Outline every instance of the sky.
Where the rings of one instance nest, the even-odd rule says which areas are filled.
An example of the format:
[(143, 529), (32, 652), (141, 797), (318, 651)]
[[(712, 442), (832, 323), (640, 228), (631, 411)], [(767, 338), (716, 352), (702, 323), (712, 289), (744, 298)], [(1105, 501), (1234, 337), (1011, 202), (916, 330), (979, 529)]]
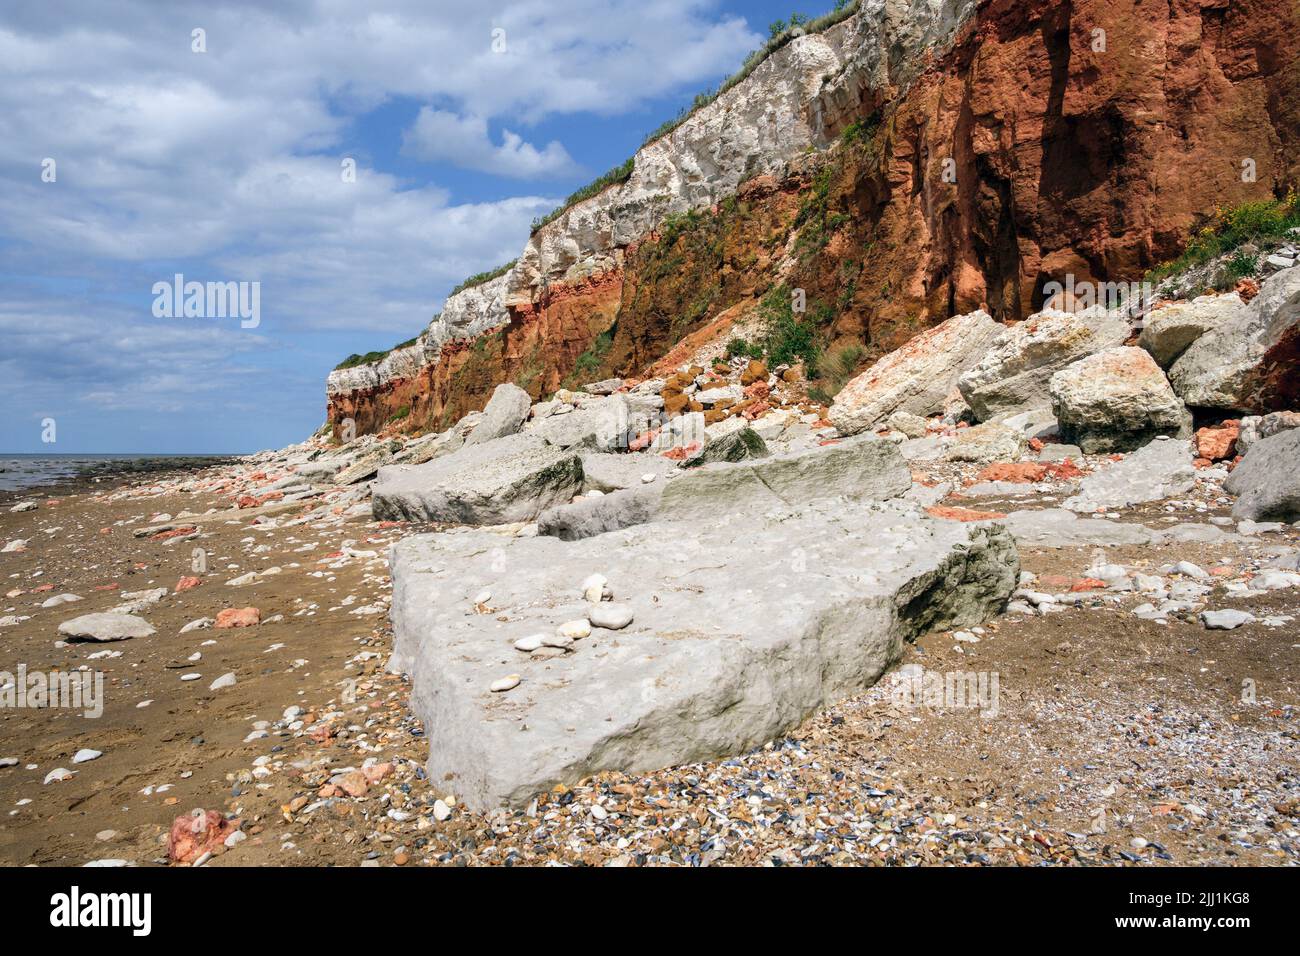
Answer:
[[(737, 68), (791, 4), (726, 0), (375, 0), (195, 0), (4, 0), (0, 16), (0, 453), (238, 453), (283, 446), (307, 438), (325, 419), (325, 376), (349, 353), (386, 349), (421, 332), (456, 283), (518, 256), (533, 218), (550, 211), (569, 193), (630, 156), (650, 131)], [(184, 282), (229, 283), (245, 296), (243, 313), (190, 315), (166, 293), (180, 274)], [(818, 16), (832, 5), (824, 0), (799, 11)]]

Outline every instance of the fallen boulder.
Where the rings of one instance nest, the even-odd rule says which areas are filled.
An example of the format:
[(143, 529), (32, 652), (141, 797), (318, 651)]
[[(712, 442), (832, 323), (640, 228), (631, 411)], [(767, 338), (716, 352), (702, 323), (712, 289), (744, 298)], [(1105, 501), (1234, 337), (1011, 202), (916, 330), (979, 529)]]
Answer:
[(1123, 318), (1098, 308), (1078, 313), (1044, 311), (1011, 328), (986, 356), (958, 379), (957, 386), (977, 419), (982, 422), (1051, 405), (1049, 386), (1053, 374), (1082, 358), (1123, 344), (1129, 335), (1129, 325)]
[(1300, 429), (1291, 429), (1261, 440), (1254, 444), (1224, 483), (1224, 490), (1239, 497), (1232, 511), (1234, 517), (1254, 521), (1300, 521)]
[(710, 519), (721, 513), (737, 514), (831, 498), (881, 501), (899, 496), (911, 487), (911, 472), (896, 444), (865, 435), (831, 445), (732, 463), (719, 463), (688, 470), (665, 484), (659, 514), (661, 520)]
[(653, 521), (657, 513), (665, 485), (662, 481), (642, 487), (631, 487), (596, 497), (584, 497), (576, 501), (547, 509), (537, 517), (538, 535), (555, 537), (567, 541), (577, 540)]
[(619, 394), (575, 408), (566, 414), (552, 414), (528, 426), (527, 433), (540, 437), (561, 448), (570, 448), (582, 445), (603, 452), (614, 452), (628, 447), (631, 438), (651, 427), (655, 418), (648, 406), (635, 406), (625, 395)]
[[(394, 654), (389, 668), (411, 675), (413, 708), (431, 732), (428, 772), (472, 809), (524, 805), (538, 792), (610, 769), (633, 773), (743, 752), (789, 730), (820, 707), (870, 686), (898, 656), (904, 643), (927, 631), (979, 624), (1001, 609), (1017, 584), (1020, 563), (1009, 534), (999, 528), (930, 520), (906, 505), (824, 503), (751, 519), (741, 535), (727, 519), (653, 524), (570, 544), (549, 537), (503, 538), (485, 531), (408, 537), (392, 549)], [(579, 583), (600, 573), (632, 623), (618, 631), (577, 627), (590, 613)], [(493, 614), (467, 613), (476, 594), (490, 590)], [(545, 647), (538, 635), (561, 637)]]
[(469, 444), (454, 453), (417, 466), (391, 466), (381, 469), (372, 490), (374, 517), (379, 520), (445, 521), (469, 524), (496, 524), (534, 520), (544, 509), (573, 497), (582, 488), (583, 474), (580, 456), (574, 451), (561, 449), (533, 435), (513, 435), (491, 442)]
[(155, 629), (142, 618), (131, 614), (108, 612), (101, 612), (84, 615), (61, 623), (58, 628), (59, 634), (74, 640), (106, 642), (145, 637), (155, 633)]
[(1103, 547), (1150, 544), (1157, 538), (1154, 532), (1142, 525), (1097, 518), (1084, 518), (1067, 509), (1051, 508), (1010, 512), (1002, 521), (1020, 547), (1048, 549), (1089, 547)]
[(1255, 443), (1265, 438), (1292, 429), (1300, 428), (1300, 411), (1281, 411), (1262, 416), (1249, 416), (1240, 420), (1236, 448), (1236, 453), (1244, 456)]
[(1082, 480), (1078, 494), (1064, 501), (1064, 507), (1073, 511), (1087, 513), (1126, 507), (1143, 502), (1163, 500), (1189, 491), (1195, 484), (1192, 443), (1188, 441), (1171, 439), (1159, 439), (1121, 460), (1101, 468)]
[(1021, 431), (1003, 424), (988, 422), (974, 427), (958, 430), (946, 453), (950, 460), (983, 463), (1011, 460), (1019, 457), (1028, 448), (1028, 441)]
[(728, 433), (717, 439), (710, 440), (701, 453), (695, 457), (684, 462), (683, 467), (696, 467), (717, 462), (738, 462), (748, 459), (768, 457), (771, 453), (763, 439), (752, 428), (744, 427)]
[(720, 462), (686, 470), (668, 480), (555, 507), (538, 517), (538, 533), (573, 540), (654, 520), (711, 520), (722, 514), (739, 515), (792, 506), (821, 499), (884, 500), (900, 496), (911, 487), (911, 472), (896, 444), (864, 435), (831, 445), (736, 462)]
[(1137, 344), (1150, 353), (1161, 368), (1168, 369), (1202, 335), (1239, 320), (1245, 311), (1246, 305), (1236, 292), (1218, 296), (1201, 296), (1189, 302), (1179, 302), (1161, 306), (1147, 316)]
[(1192, 416), (1173, 390), (1161, 369), (1147, 351), (1132, 347), (1116, 347), (1084, 358), (1055, 374), (1049, 383), (1052, 402), (1063, 440), (1075, 444), (1087, 455), (1131, 451), (1144, 446), (1160, 435), (1186, 439), (1192, 432)]
[(497, 386), (483, 411), (483, 415), (464, 443), (468, 445), (477, 445), (514, 434), (520, 431), (531, 409), (531, 398), (527, 392), (512, 383), (504, 383)]
[(836, 395), (829, 413), (830, 420), (843, 435), (857, 434), (884, 421), (898, 411), (922, 417), (943, 412), (946, 398), (963, 372), (979, 362), (1006, 333), (1006, 329), (981, 310), (967, 315), (957, 316), (917, 335), (901, 348), (883, 357), (868, 370), (851, 381)]
[(1171, 367), (1169, 377), (1176, 393), (1190, 406), (1260, 413), (1300, 406), (1300, 269), (1288, 269), (1269, 278), (1262, 286), (1259, 294), (1231, 321), (1197, 339)]

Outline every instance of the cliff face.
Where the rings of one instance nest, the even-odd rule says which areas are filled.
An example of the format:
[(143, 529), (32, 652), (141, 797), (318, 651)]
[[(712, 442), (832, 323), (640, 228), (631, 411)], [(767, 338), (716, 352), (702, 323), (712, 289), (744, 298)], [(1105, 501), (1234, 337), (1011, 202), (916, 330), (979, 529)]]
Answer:
[(867, 0), (854, 16), (819, 34), (795, 39), (671, 133), (639, 151), (629, 180), (572, 207), (533, 235), (513, 271), (453, 296), (415, 345), (368, 366), (333, 373), (328, 386), (330, 421), (354, 418), (359, 433), (377, 429), (395, 415), (421, 429), (447, 424), (485, 401), (495, 384), (511, 380), (539, 396), (567, 383), (642, 373), (682, 341), (724, 335), (774, 283), (805, 289), (822, 346), (866, 345), (862, 357), (896, 346), (920, 329), (982, 305), (1003, 321), (1023, 318), (1041, 304), (1048, 280), (1133, 280), (1179, 253), (1190, 231), (1217, 207), (1278, 195), (1300, 179), (1300, 61), (1290, 41), (1300, 28), (1298, 5), (1274, 0), (1078, 0), (1044, 3), (1015, 0)]

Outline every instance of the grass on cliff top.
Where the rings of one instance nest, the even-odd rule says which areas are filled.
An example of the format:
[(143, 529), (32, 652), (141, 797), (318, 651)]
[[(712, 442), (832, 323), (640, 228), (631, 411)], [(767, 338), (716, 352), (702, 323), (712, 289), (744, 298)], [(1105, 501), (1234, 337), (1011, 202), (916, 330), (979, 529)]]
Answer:
[(1300, 228), (1300, 196), (1293, 188), (1283, 200), (1263, 200), (1250, 202), (1218, 211), (1210, 222), (1190, 238), (1184, 252), (1180, 257), (1153, 270), (1147, 276), (1147, 281), (1158, 282), (1202, 265), (1217, 257), (1230, 253), (1248, 243), (1285, 237), (1291, 229)]
[(514, 259), (494, 269), (470, 276), (451, 290), (449, 297), (469, 288), (483, 284), (504, 275), (514, 267), (518, 260)]
[[(856, 13), (861, 0), (837, 0), (832, 11), (820, 17), (812, 18), (794, 12), (788, 21), (779, 19), (769, 26), (769, 40), (760, 48), (750, 53), (739, 70), (716, 88), (696, 95), (690, 104), (650, 133), (642, 143), (640, 150), (672, 133), (696, 112), (712, 103), (720, 96), (748, 78), (767, 58), (799, 36), (821, 33)], [(556, 219), (573, 206), (599, 193), (610, 186), (625, 183), (630, 177), (634, 167), (635, 156), (568, 196), (561, 206), (544, 216), (534, 219), (531, 230), (533, 234)]]
[(342, 370), (375, 363), (381, 361), (394, 351), (414, 345), (418, 340), (418, 336), (400, 343), (387, 350), (374, 351), (363, 354), (353, 353), (335, 367), (335, 371)]

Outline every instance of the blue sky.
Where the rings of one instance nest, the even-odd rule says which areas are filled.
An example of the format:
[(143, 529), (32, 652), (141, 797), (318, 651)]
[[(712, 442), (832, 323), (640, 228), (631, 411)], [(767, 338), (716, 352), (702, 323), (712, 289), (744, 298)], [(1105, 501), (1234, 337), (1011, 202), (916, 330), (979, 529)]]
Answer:
[[(0, 11), (0, 339), (0, 452), (245, 452), (299, 441), (324, 421), (324, 376), (346, 354), (386, 348), (419, 332), (459, 280), (517, 256), (533, 220), (587, 181), (630, 156), (649, 131), (738, 67), (790, 4), (695, 0), (528, 0), (524, 2), (289, 0), (277, 3), (126, 0), (8, 0)], [(155, 317), (153, 287), (179, 273), (192, 282), (260, 282), (260, 324), (245, 329), (238, 318)], [(355, 160), (355, 182), (340, 175), (345, 158)], [(42, 442), (52, 418), (56, 442)]]

